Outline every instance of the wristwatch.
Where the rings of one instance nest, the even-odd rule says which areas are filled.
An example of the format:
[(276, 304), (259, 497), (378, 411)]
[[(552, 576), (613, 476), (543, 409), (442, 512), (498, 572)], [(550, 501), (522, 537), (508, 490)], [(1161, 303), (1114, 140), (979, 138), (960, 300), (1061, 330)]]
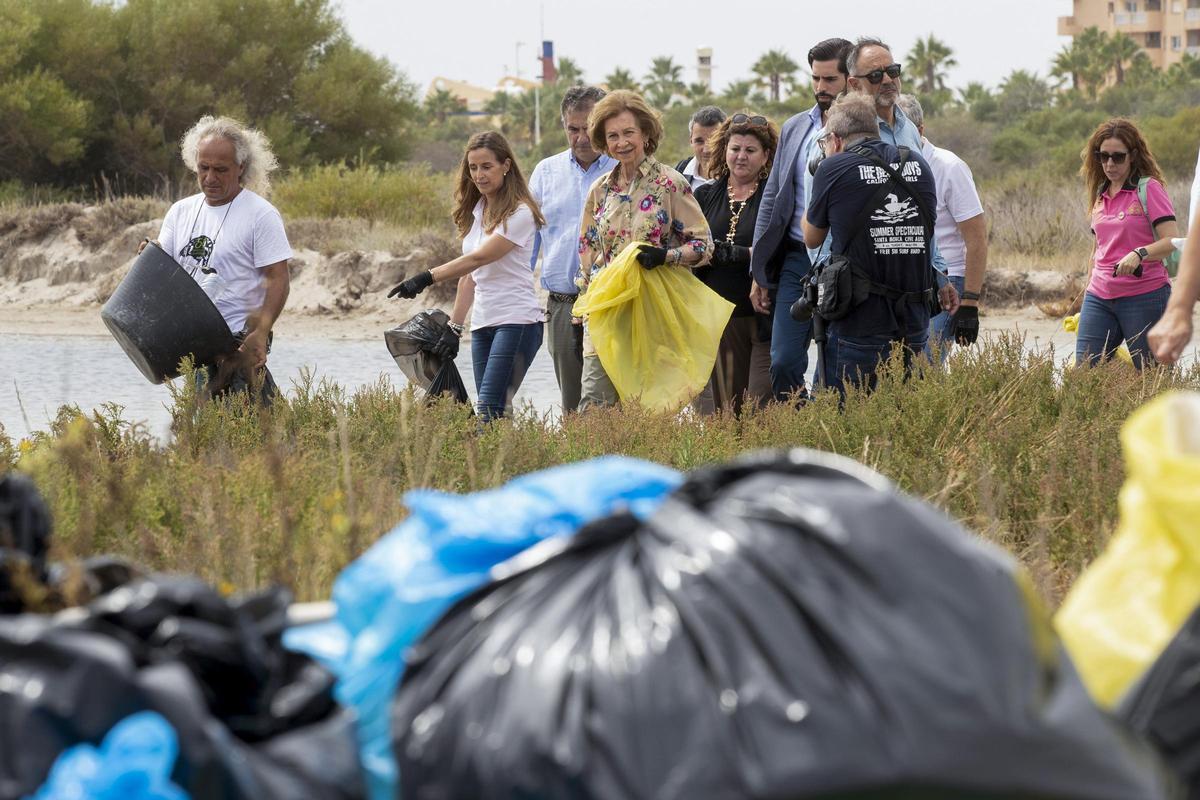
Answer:
[(960, 300), (973, 301), (980, 301), (980, 293), (971, 291), (964, 291), (960, 296)]
[(1145, 247), (1138, 247), (1133, 252), (1137, 254), (1142, 262), (1148, 257), (1148, 249)]

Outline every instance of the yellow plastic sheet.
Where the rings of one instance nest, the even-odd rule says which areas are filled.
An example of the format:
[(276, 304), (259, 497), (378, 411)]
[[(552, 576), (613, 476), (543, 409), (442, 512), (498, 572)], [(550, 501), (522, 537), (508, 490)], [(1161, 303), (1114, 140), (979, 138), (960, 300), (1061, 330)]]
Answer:
[(1119, 495), (1119, 520), (1116, 533), (1103, 554), (1080, 576), (1057, 615), (1054, 623), (1095, 700), (1110, 709), (1158, 657), (1200, 602), (1200, 393), (1166, 393), (1132, 414), (1120, 433), (1128, 477)]
[(716, 361), (718, 345), (734, 307), (684, 269), (665, 266), (646, 271), (636, 261), (637, 243), (631, 243), (598, 275), (574, 306), (573, 314), (587, 317), (591, 340), (602, 365), (623, 402), (635, 401), (651, 409), (674, 412), (698, 395), (708, 381)]
[[(1063, 319), (1063, 329), (1068, 332), (1073, 333), (1077, 333), (1079, 321), (1081, 314), (1077, 313)], [(1122, 343), (1118, 348), (1116, 352), (1118, 359), (1127, 364), (1133, 365), (1132, 357), (1126, 344)], [(1074, 355), (1072, 354), (1069, 360), (1070, 365), (1074, 363)]]

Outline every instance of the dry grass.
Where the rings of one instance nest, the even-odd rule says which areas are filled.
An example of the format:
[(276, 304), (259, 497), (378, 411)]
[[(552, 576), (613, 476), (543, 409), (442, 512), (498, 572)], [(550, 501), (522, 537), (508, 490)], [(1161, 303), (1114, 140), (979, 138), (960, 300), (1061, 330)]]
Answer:
[(1122, 461), (1117, 432), (1129, 412), (1167, 387), (1200, 387), (1200, 372), (1132, 371), (1117, 365), (1061, 373), (1052, 354), (1029, 354), (1011, 337), (951, 358), (951, 369), (904, 381), (897, 371), (887, 372), (873, 396), (851, 394), (840, 412), (834, 397), (822, 396), (800, 410), (777, 404), (740, 419), (724, 416), (701, 419), (655, 415), (635, 409), (606, 410), (570, 418), (562, 425), (528, 411), (480, 430), (466, 409), (448, 404), (426, 407), (383, 383), (348, 394), (332, 384), (304, 385), (270, 414), (233, 403), (198, 406), (185, 381), (175, 400), (175, 440), (162, 446), (143, 427), (122, 420), (116, 407), (91, 415), (64, 408), (48, 432), (17, 444), (0, 435), (0, 470), (10, 465), (31, 474), (46, 494), (57, 524), (56, 554), (60, 559), (116, 551), (156, 568), (189, 572), (246, 589), (281, 579), (305, 598), (325, 597), (341, 567), (404, 517), (402, 492), (422, 486), (460, 492), (486, 488), (531, 471), (613, 452), (644, 458), (687, 470), (753, 449), (804, 446), (856, 457), (1020, 557), (1051, 599), (1057, 599), (1114, 530)]

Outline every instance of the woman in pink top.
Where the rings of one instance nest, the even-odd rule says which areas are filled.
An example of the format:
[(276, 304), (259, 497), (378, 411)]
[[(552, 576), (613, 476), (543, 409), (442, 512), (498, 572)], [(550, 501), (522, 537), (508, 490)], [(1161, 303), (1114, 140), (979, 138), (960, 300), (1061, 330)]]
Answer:
[[(1138, 367), (1154, 359), (1147, 344), (1146, 331), (1162, 317), (1171, 292), (1169, 277), (1161, 259), (1172, 251), (1171, 237), (1179, 236), (1175, 213), (1163, 185), (1162, 174), (1143, 136), (1131, 121), (1119, 117), (1099, 125), (1083, 153), (1082, 174), (1086, 181), (1091, 210), (1091, 224), (1096, 240), (1092, 272), (1083, 303), (1076, 342), (1076, 363), (1096, 364), (1101, 358), (1109, 358), (1124, 341)], [(1148, 179), (1146, 208), (1139, 199), (1138, 184), (1142, 178)]]

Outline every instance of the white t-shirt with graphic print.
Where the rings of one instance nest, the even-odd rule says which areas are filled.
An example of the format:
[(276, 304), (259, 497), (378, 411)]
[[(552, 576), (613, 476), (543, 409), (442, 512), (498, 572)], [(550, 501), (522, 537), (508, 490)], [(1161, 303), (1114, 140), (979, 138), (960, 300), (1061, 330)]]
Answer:
[[(534, 239), (537, 228), (533, 213), (527, 205), (522, 202), (513, 213), (492, 232), (503, 237), (515, 245), (505, 256), (470, 273), (475, 283), (474, 303), (471, 314), (471, 330), (507, 324), (525, 324), (543, 322), (544, 316), (535, 292), (531, 259)], [(471, 229), (463, 240), (462, 251), (464, 255), (476, 251), (491, 234), (485, 233), (483, 227), (483, 203), (482, 198), (473, 209), (474, 221)]]
[(293, 256), (279, 212), (270, 202), (244, 187), (230, 203), (215, 207), (207, 204), (202, 193), (185, 198), (172, 205), (163, 222), (158, 238), (160, 244), (186, 271), (198, 273), (203, 266), (214, 268), (227, 287), (215, 304), (233, 333), (243, 331), (248, 314), (262, 307), (267, 289), (259, 270)]

